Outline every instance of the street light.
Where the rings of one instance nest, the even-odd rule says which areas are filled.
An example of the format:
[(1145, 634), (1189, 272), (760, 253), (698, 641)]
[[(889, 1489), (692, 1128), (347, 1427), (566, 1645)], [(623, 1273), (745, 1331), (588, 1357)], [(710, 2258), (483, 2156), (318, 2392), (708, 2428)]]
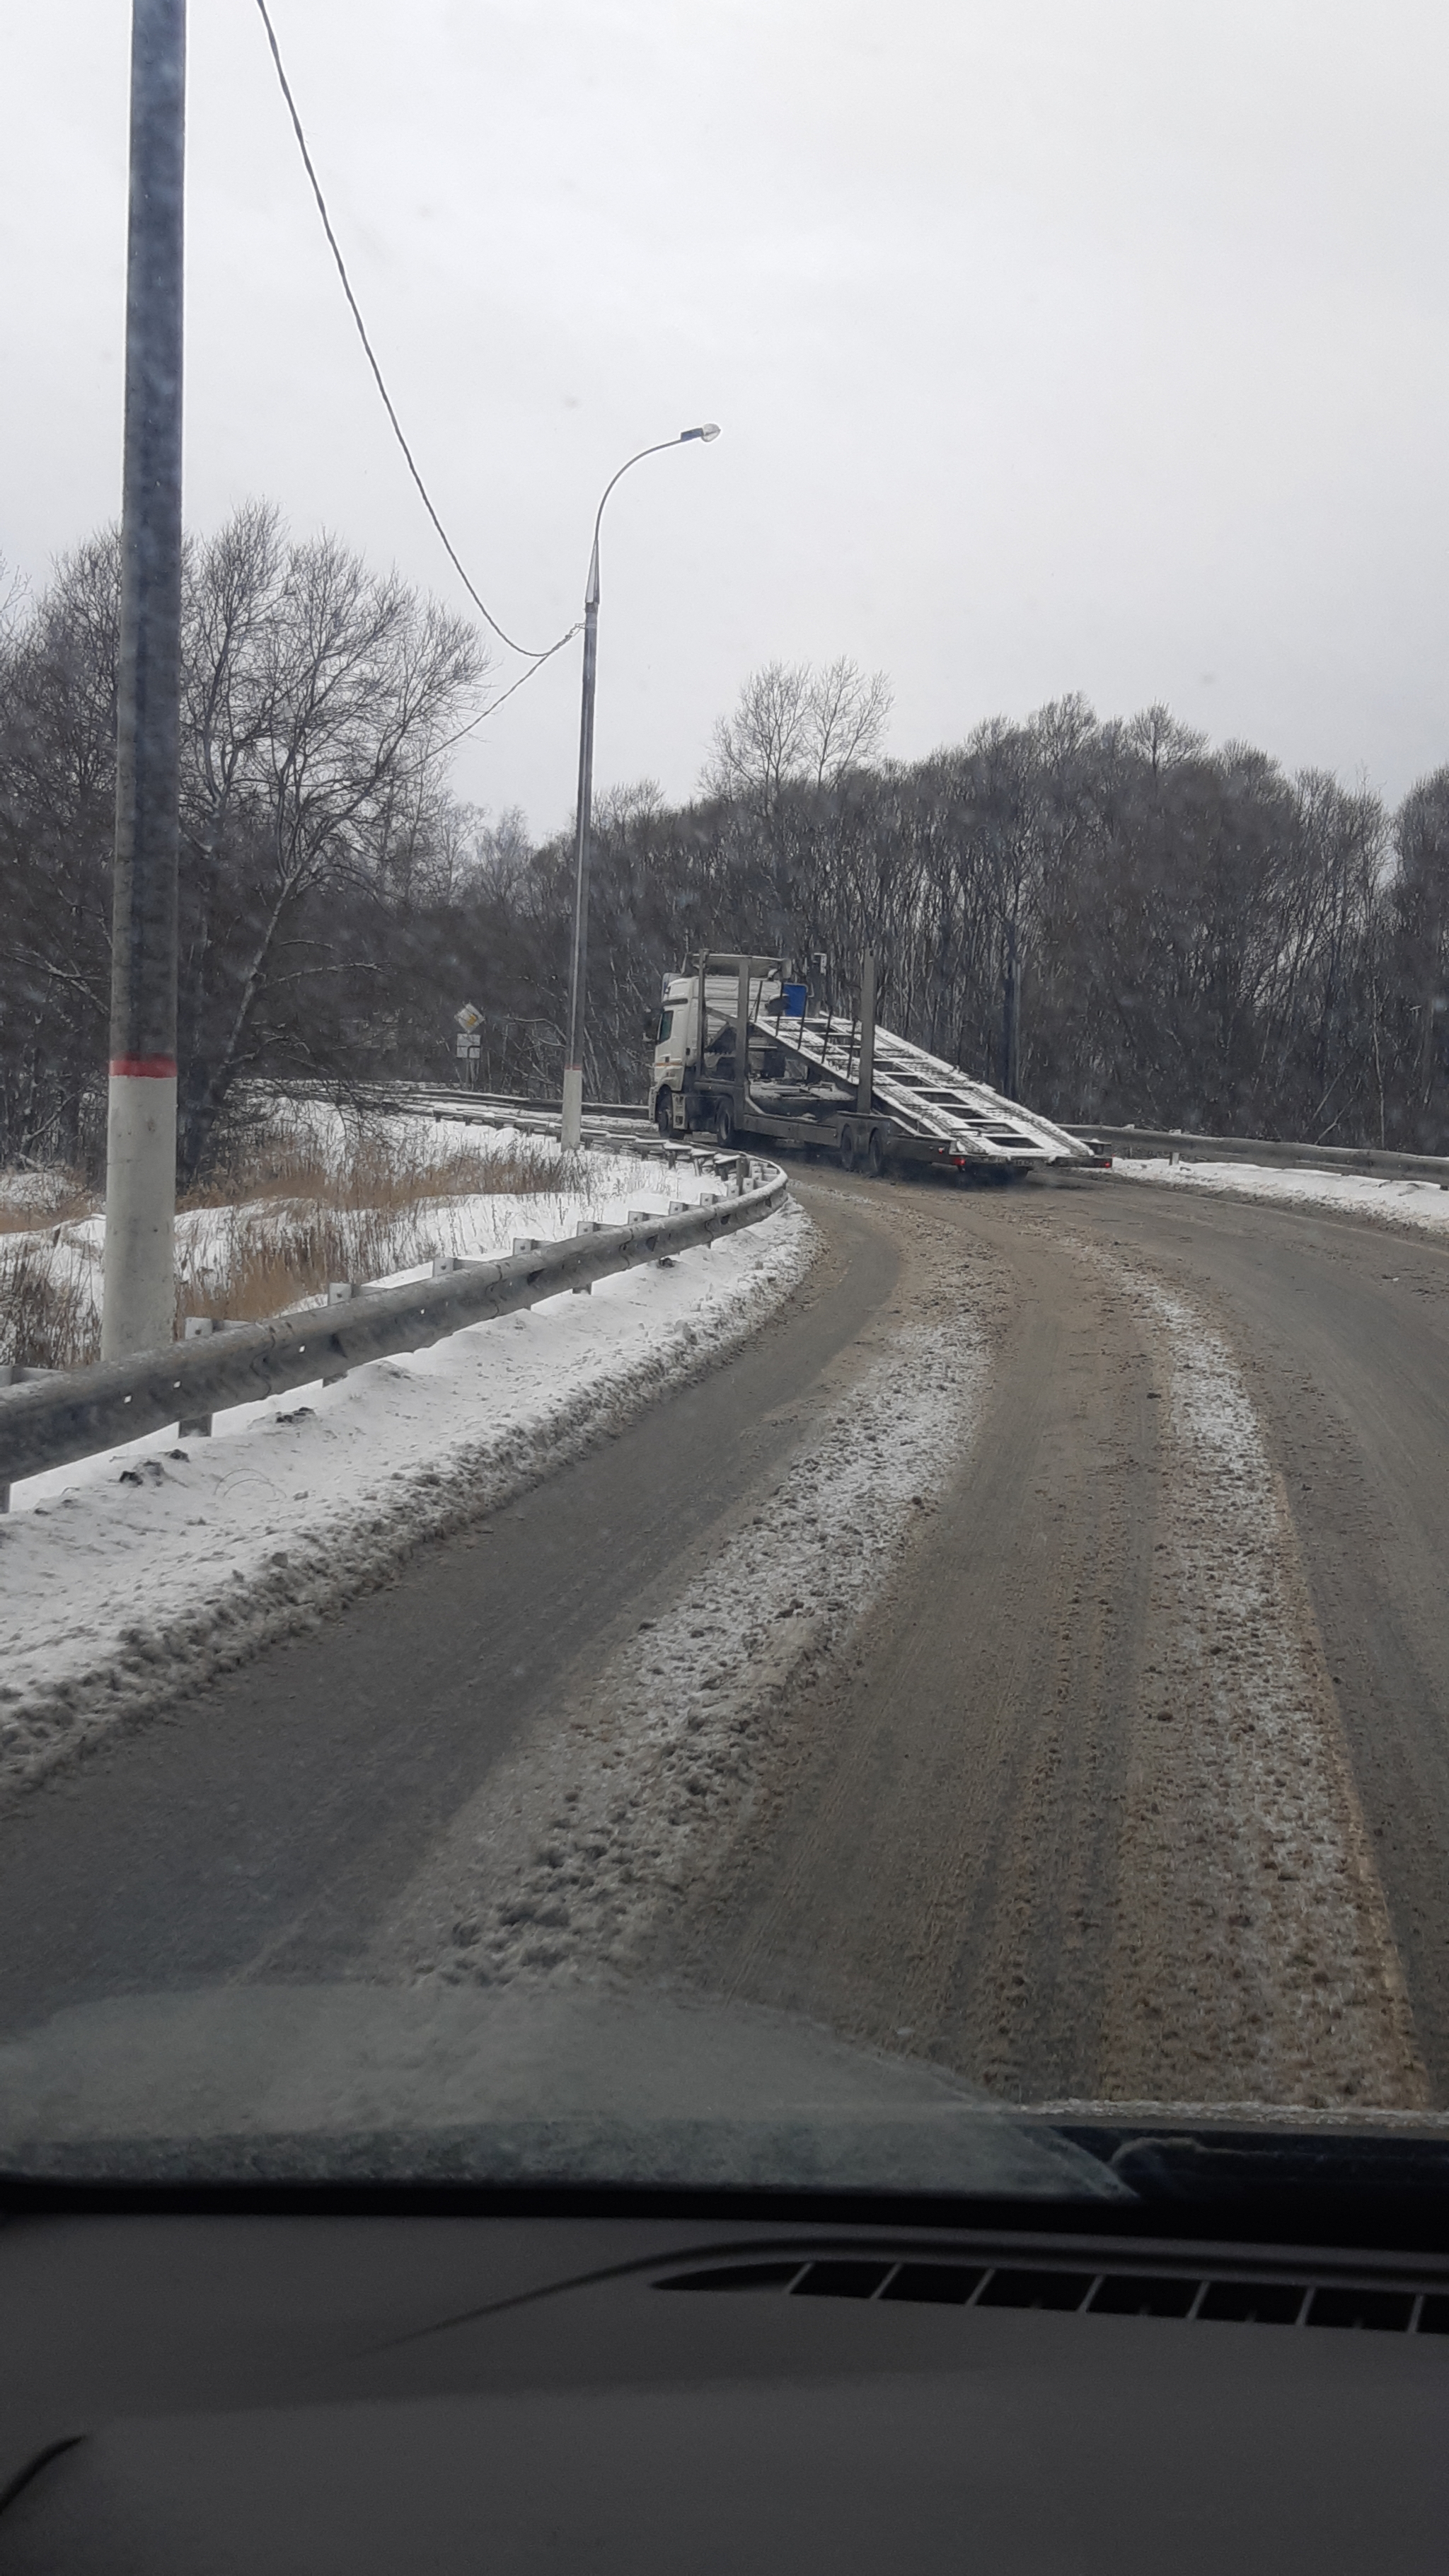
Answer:
[(622, 475), (643, 458), (694, 441), (710, 443), (720, 435), (718, 424), (707, 423), (684, 430), (675, 439), (650, 446), (625, 461), (605, 488), (596, 515), (586, 590), (576, 847), (576, 880), (567, 1049), (562, 1092), (561, 1142), (564, 1150), (576, 1150), (581, 1143), (583, 1087), (583, 1030), (585, 997), (597, 626), (600, 591), (599, 534), (605, 504)]

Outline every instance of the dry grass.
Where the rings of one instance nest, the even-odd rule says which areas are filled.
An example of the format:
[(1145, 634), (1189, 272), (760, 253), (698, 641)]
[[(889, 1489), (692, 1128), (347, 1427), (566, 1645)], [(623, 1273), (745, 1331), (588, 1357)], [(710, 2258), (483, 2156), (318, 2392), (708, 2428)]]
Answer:
[(88, 1187), (80, 1174), (61, 1165), (34, 1170), (7, 1171), (0, 1183), (0, 1235), (36, 1232), (94, 1215), (102, 1203), (98, 1194)]
[[(550, 1142), (522, 1136), (501, 1152), (471, 1141), (446, 1142), (429, 1126), (368, 1126), (349, 1120), (341, 1134), (285, 1112), (235, 1139), (220, 1166), (180, 1201), (179, 1215), (215, 1219), (178, 1228), (177, 1331), (187, 1315), (257, 1321), (324, 1292), (331, 1281), (373, 1279), (425, 1263), (453, 1243), (448, 1204), (473, 1195), (543, 1196), (592, 1186), (592, 1170), (564, 1167)], [(56, 1260), (39, 1235), (95, 1213), (100, 1203), (75, 1174), (58, 1171), (13, 1176), (14, 1190), (0, 1197), (0, 1231), (29, 1237), (0, 1252), (0, 1360), (31, 1366), (73, 1366), (97, 1357), (100, 1335), (90, 1281)]]
[(55, 1269), (48, 1260), (48, 1247), (31, 1238), (0, 1247), (0, 1364), (60, 1368), (86, 1365), (99, 1357), (99, 1318), (85, 1278), (74, 1273)]
[(184, 1254), (178, 1264), (177, 1312), (249, 1321), (276, 1314), (304, 1298), (322, 1293), (331, 1281), (372, 1279), (427, 1261), (440, 1249), (436, 1231), (418, 1209), (339, 1208), (281, 1200), (266, 1210), (226, 1208), (221, 1226), (208, 1234), (202, 1258), (188, 1265)]
[(300, 1125), (279, 1124), (246, 1137), (214, 1171), (179, 1202), (183, 1210), (235, 1206), (262, 1199), (302, 1202), (331, 1209), (400, 1212), (454, 1196), (543, 1193), (560, 1186), (558, 1157), (543, 1140), (519, 1138), (505, 1154), (461, 1141), (439, 1154), (429, 1128), (398, 1134), (386, 1129), (353, 1128), (344, 1147), (332, 1146)]
[(205, 1185), (182, 1200), (183, 1211), (225, 1210), (221, 1228), (209, 1230), (200, 1260), (178, 1273), (178, 1318), (191, 1314), (250, 1321), (272, 1315), (308, 1296), (322, 1295), (330, 1281), (372, 1279), (421, 1264), (444, 1248), (441, 1214), (449, 1201), (476, 1195), (530, 1195), (559, 1189), (562, 1177), (557, 1154), (544, 1140), (519, 1139), (504, 1153), (466, 1141), (442, 1147), (433, 1130), (350, 1127), (344, 1140), (330, 1143), (303, 1124), (278, 1123), (243, 1140)]

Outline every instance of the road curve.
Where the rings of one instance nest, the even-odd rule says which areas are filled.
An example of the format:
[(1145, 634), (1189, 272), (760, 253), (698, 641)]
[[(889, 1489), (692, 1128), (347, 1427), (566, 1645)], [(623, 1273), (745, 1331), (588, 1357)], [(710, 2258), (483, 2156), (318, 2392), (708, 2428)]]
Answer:
[(1444, 1561), (1449, 1255), (1351, 1224), (1086, 1181), (1064, 1191), (954, 1198), (940, 1213), (970, 1250), (992, 1334), (991, 1400), (957, 1481), (858, 1638), (851, 1671), (823, 1674), (775, 1785), (730, 1859), (671, 1935), (679, 1961), (702, 1980), (935, 2054), (1013, 2099), (1442, 2103), (1449, 2098), (1449, 1923), (1441, 1894), (1449, 1829), (1449, 1605), (1432, 1569)]
[[(424, 1550), (393, 1585), (79, 1765), (0, 1818), (0, 2028), (94, 1994), (236, 1979), (481, 1969), (479, 1921), (523, 1913), (508, 1870), (558, 1871), (557, 1922), (602, 1922), (561, 1829), (591, 1778), (631, 1781), (629, 1728), (650, 1689), (655, 1753), (676, 1675), (656, 1631), (719, 1656), (715, 1772), (696, 1813), (674, 1780), (682, 1841), (640, 1840), (635, 1790), (579, 1851), (628, 1846), (614, 1966), (802, 2010), (889, 2046), (930, 2053), (1011, 2098), (1449, 2103), (1449, 1251), (1342, 1219), (1092, 1177), (998, 1194), (800, 1174), (826, 1249), (799, 1297), (744, 1350), (470, 1535)], [(848, 1545), (879, 1571), (810, 1628), (791, 1568), (818, 1567), (822, 1533), (810, 1496), (846, 1493), (821, 1424), (877, 1444), (883, 1496), (909, 1335), (943, 1374), (935, 1477), (851, 1518)], [(527, 1816), (530, 1778), (550, 1813), (525, 1859), (488, 1837), (494, 1808)], [(731, 1625), (718, 1577), (743, 1565), (779, 1627)]]
[(522, 1735), (546, 1722), (569, 1670), (590, 1670), (677, 1568), (754, 1485), (780, 1445), (775, 1410), (850, 1371), (855, 1340), (890, 1299), (898, 1264), (887, 1230), (848, 1213), (793, 1300), (723, 1367), (684, 1388), (466, 1534), (422, 1547), (397, 1581), (169, 1708), (162, 1720), (101, 1740), (95, 1751), (0, 1812), (0, 2029), (26, 2026), (62, 2004), (112, 1992), (184, 1987), (217, 1978), (342, 1974), (451, 1818)]

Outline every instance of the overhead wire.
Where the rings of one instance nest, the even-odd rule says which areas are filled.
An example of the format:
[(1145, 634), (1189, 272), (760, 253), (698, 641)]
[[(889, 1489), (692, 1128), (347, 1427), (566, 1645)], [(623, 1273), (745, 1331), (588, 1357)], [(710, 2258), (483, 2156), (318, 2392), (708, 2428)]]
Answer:
[(409, 446), (363, 320), (331, 219), (282, 59), (278, 40), (265, 0), (256, 0), (282, 93), (331, 252), (356, 329), (398, 445), (433, 526), (464, 587), (483, 619), (506, 647), (529, 661), (531, 668), (480, 712), (452, 741), (469, 732), (580, 632), (578, 622), (546, 649), (525, 648), (510, 636), (490, 611), (469, 576), (438, 513)]
[(436, 747), (440, 755), (470, 734), (531, 678), (537, 673), (547, 658), (580, 631), (577, 625), (549, 649), (549, 653), (534, 659), (525, 671), (486, 705), (470, 720)]

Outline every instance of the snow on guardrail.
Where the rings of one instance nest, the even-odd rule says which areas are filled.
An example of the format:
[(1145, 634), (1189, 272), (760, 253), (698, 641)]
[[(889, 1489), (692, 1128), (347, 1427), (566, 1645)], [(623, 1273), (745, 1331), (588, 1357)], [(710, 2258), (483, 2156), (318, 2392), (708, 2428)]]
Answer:
[(1449, 1157), (1417, 1155), (1388, 1148), (1334, 1146), (1261, 1139), (1228, 1138), (1188, 1131), (1076, 1124), (1066, 1132), (1098, 1144), (1118, 1158), (1146, 1157), (1283, 1167), (1424, 1180), (1449, 1190)]

